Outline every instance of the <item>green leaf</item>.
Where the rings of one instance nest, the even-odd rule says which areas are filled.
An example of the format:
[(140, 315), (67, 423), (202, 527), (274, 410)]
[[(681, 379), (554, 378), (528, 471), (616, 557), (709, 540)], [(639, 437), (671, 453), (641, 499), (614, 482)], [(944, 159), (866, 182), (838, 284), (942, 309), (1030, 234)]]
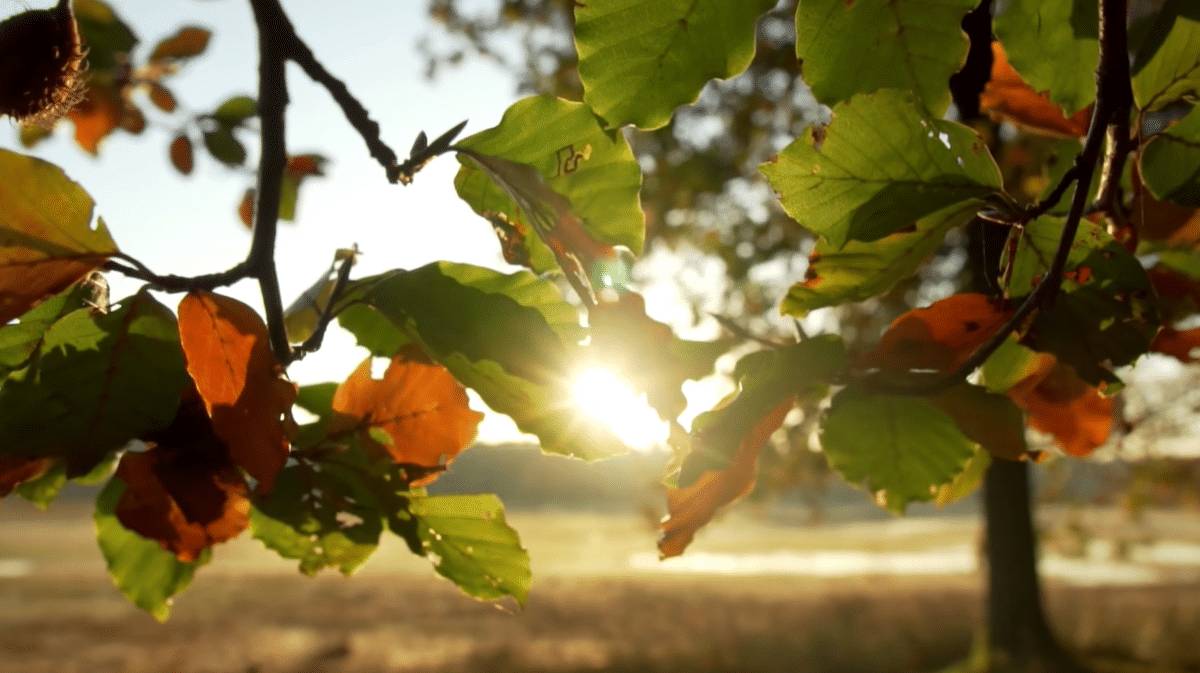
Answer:
[[(1188, 115), (1153, 138), (1142, 151), (1139, 164), (1140, 174), (1145, 184), (1156, 198), (1200, 209), (1200, 106), (1193, 108)], [(1197, 33), (1197, 43), (1200, 48), (1200, 33)]]
[(1001, 14), (994, 18), (994, 31), (1003, 44), (1010, 62), (1028, 84), (1038, 92), (1049, 92), (1049, 97), (1070, 115), (1092, 103), (1095, 97), (1095, 72), (1099, 58), (1098, 25), (1098, 4), (1093, 0), (1010, 0)]
[(252, 97), (242, 95), (232, 97), (223, 102), (211, 115), (221, 126), (232, 127), (237, 126), (258, 114), (258, 108), (257, 101)]
[(965, 468), (948, 484), (941, 486), (934, 497), (934, 501), (940, 508), (962, 500), (971, 495), (981, 486), (986, 472), (992, 461), (991, 454), (979, 447), (968, 462)]
[(135, 438), (168, 425), (175, 415), (186, 377), (175, 316), (145, 291), (121, 302), (120, 309), (101, 315), (90, 309), (78, 309), (54, 324), (47, 332), (35, 359), (29, 367), (11, 375), (0, 387), (0, 450), (18, 455), (62, 457), (67, 463), (69, 476), (86, 473), (109, 453)]
[(538, 436), (545, 451), (590, 459), (608, 457), (626, 450), (615, 436), (566, 403), (581, 334), (576, 310), (565, 302), (554, 285), (526, 271), (508, 275), (475, 266), (440, 262), (413, 270), (360, 281), (347, 297), (352, 302), (360, 297), (399, 327), (465, 385), (476, 390), (491, 409), (511, 416), (522, 430)]
[(114, 477), (97, 496), (94, 518), (99, 546), (107, 565), (109, 574), (117, 588), (135, 605), (151, 614), (158, 622), (166, 621), (169, 615), (172, 598), (190, 584), (196, 570), (211, 558), (210, 550), (204, 550), (200, 558), (193, 562), (182, 562), (158, 544), (126, 529), (118, 520), (115, 513), (117, 503), (125, 488), (125, 483)]
[(116, 67), (133, 49), (139, 40), (128, 25), (117, 15), (109, 4), (101, 0), (73, 0), (72, 6), (80, 34), (87, 51), (88, 68), (92, 71), (105, 71)]
[(999, 170), (980, 136), (966, 126), (927, 116), (908, 93), (888, 90), (861, 95), (835, 106), (831, 123), (823, 129), (811, 128), (761, 169), (779, 196), (785, 211), (804, 227), (823, 237), (835, 249), (841, 249), (849, 240), (873, 241), (910, 227), (920, 219), (959, 204), (983, 205), (985, 199), (1000, 195), (1002, 180)]
[(1028, 453), (1028, 447), (1026, 441), (1024, 415), (1011, 399), (1002, 394), (995, 393), (984, 387), (962, 383), (928, 397), (935, 406), (952, 418), (962, 433), (996, 457), (1009, 460), (1020, 460)]
[(31, 156), (0, 150), (0, 326), (22, 314), (44, 299), (67, 288), (116, 253), (117, 248), (101, 218), (93, 228), (94, 202), (85, 190), (66, 176), (61, 168)]
[(296, 405), (313, 414), (322, 417), (332, 415), (332, 401), (338, 387), (338, 383), (329, 382), (302, 386), (297, 391)]
[(749, 66), (755, 54), (755, 26), (760, 15), (776, 6), (776, 0), (612, 0), (605, 2), (588, 2), (575, 4), (575, 42), (579, 60), (578, 70), (584, 89), (584, 101), (614, 128), (630, 123), (647, 130), (667, 125), (676, 107), (695, 102), (706, 82), (715, 78), (726, 79), (739, 74)]
[[(1118, 382), (1112, 369), (1132, 362), (1147, 351), (1160, 325), (1149, 278), (1137, 259), (1111, 237), (1101, 225), (1082, 220), (1068, 257), (1062, 291), (1051, 308), (1038, 313), (1027, 339), (1037, 350), (1052, 353), (1074, 368), (1081, 378), (1093, 385)], [(1064, 219), (1044, 215), (1014, 234), (1020, 239), (1007, 247), (1003, 263), (1012, 265), (1005, 291), (1010, 298), (1027, 295), (1048, 271), (1062, 235)]]
[(1009, 338), (985, 361), (980, 371), (981, 375), (980, 383), (988, 390), (994, 393), (1004, 393), (1033, 373), (1037, 367), (1040, 354), (1033, 350), (1019, 344), (1015, 338)]
[(155, 47), (149, 57), (150, 62), (181, 61), (196, 57), (206, 50), (211, 37), (211, 31), (195, 26), (184, 26), (171, 36), (160, 41)]
[(532, 580), (529, 555), (521, 545), (517, 532), (506, 523), (502, 503), (494, 494), (473, 495), (421, 496), (408, 496), (408, 513), (412, 518), (422, 553), (430, 559), (437, 573), (453, 582), (468, 595), (484, 600), (493, 600), (509, 596), (524, 606)]
[[(584, 247), (627, 246), (635, 255), (642, 252), (645, 232), (644, 217), (640, 205), (641, 171), (622, 133), (605, 131), (599, 120), (586, 105), (547, 96), (533, 96), (517, 102), (508, 109), (497, 127), (472, 135), (457, 144), (473, 154), (458, 156), (462, 165), (455, 180), (456, 191), (477, 213), (491, 220), (501, 219), (517, 231), (513, 245), (523, 252), (520, 258), (509, 259), (543, 273), (555, 269), (559, 265), (545, 239), (558, 241), (565, 250), (586, 259), (595, 255)], [(522, 173), (512, 162), (532, 167), (537, 174)], [(550, 202), (546, 192), (561, 199)], [(488, 163), (489, 156), (503, 160)]]
[(40, 476), (34, 479), (19, 484), (15, 490), (18, 495), (35, 505), (39, 509), (45, 511), (58, 495), (67, 482), (66, 470), (62, 464), (56, 463)]
[(969, 221), (978, 210), (974, 203), (954, 206), (919, 220), (913, 232), (896, 233), (869, 243), (850, 241), (840, 251), (826, 242), (818, 242), (810, 258), (805, 280), (791, 287), (781, 306), (782, 313), (802, 317), (814, 309), (865, 300), (888, 291), (898, 282), (914, 274), (923, 262), (939, 248), (948, 231)]
[(958, 429), (952, 418), (928, 401), (917, 397), (875, 394), (849, 386), (836, 396), (823, 421), (821, 440), (829, 465), (848, 482), (861, 485), (874, 495), (878, 504), (894, 512), (902, 513), (910, 502), (933, 500), (941, 486), (951, 483), (964, 469), (976, 451), (976, 445)]
[(231, 126), (219, 126), (215, 130), (204, 132), (203, 137), (206, 148), (212, 156), (228, 166), (240, 166), (245, 162), (247, 155), (245, 148), (235, 136)]
[(86, 284), (75, 284), (39, 305), (21, 317), (16, 323), (0, 327), (0, 380), (15, 370), (26, 366), (41, 344), (44, 336), (49, 327), (67, 314), (77, 309), (84, 307), (93, 294), (91, 287)]
[(370, 351), (372, 355), (379, 357), (390, 357), (411, 341), (404, 331), (373, 308), (364, 304), (354, 304), (339, 312), (337, 319), (341, 327), (354, 335), (358, 344)]
[(1195, 99), (1200, 96), (1200, 6), (1192, 0), (1167, 0), (1152, 20), (1139, 30), (1131, 31), (1130, 40), (1135, 49), (1132, 67), (1132, 86), (1136, 105), (1143, 110), (1156, 110), (1180, 99)]
[(890, 0), (886, 2), (833, 0), (802, 0), (796, 14), (796, 51), (803, 64), (802, 73), (817, 99), (831, 106), (859, 94), (886, 88), (905, 89), (915, 93), (925, 108), (939, 118), (950, 104), (948, 79), (964, 64), (969, 43), (960, 27), (963, 17), (978, 4), (980, 0), (945, 0), (938, 2), (923, 0)]
[(325, 567), (335, 567), (348, 577), (364, 564), (377, 547), (382, 530), (382, 519), (373, 495), (352, 472), (324, 463), (319, 472), (307, 466), (289, 466), (280, 473), (270, 494), (255, 501), (251, 514), (251, 524), (254, 537), (285, 558), (300, 560), (299, 570), (310, 577)]
[(690, 451), (683, 463), (678, 482), (678, 487), (687, 487), (707, 471), (724, 469), (731, 464), (743, 439), (769, 412), (797, 395), (821, 391), (847, 368), (847, 356), (841, 339), (832, 335), (822, 335), (783, 348), (755, 352), (743, 357), (738, 363), (734, 374), (739, 386), (737, 392), (715, 409), (697, 416), (692, 425)]

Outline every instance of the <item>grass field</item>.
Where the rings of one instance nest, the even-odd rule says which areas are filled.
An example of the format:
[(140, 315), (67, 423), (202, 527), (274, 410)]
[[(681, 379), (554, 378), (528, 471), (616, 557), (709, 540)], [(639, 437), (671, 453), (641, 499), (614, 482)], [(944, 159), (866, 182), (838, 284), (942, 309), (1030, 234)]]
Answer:
[[(304, 578), (249, 538), (218, 548), (215, 560), (178, 601), (171, 621), (162, 626), (130, 607), (110, 585), (94, 547), (87, 512), (71, 503), (44, 515), (7, 501), (0, 513), (0, 574), (19, 575), (0, 580), (0, 671), (18, 673), (194, 673), (541, 672), (754, 673), (763, 672), (914, 673), (937, 670), (965, 656), (982, 606), (977, 572), (956, 568), (977, 537), (974, 520), (897, 520), (815, 528), (773, 525), (747, 518), (723, 519), (689, 552), (708, 564), (659, 567), (644, 563), (653, 543), (647, 524), (634, 516), (521, 512), (510, 517), (531, 551), (536, 581), (527, 609), (515, 614), (467, 599), (397, 543), (386, 543), (359, 576)], [(1130, 573), (1111, 576), (1134, 584), (1107, 586), (1102, 573), (1079, 584), (1051, 578), (1048, 600), (1056, 628), (1076, 649), (1108, 671), (1200, 672), (1195, 636), (1200, 633), (1200, 568), (1161, 562), (1154, 582)], [(869, 575), (837, 573), (838, 562), (876, 558)], [(941, 558), (959, 559), (943, 566), (910, 567)], [(769, 573), (729, 559), (756, 559)], [(1187, 532), (1186, 518), (1161, 524)]]

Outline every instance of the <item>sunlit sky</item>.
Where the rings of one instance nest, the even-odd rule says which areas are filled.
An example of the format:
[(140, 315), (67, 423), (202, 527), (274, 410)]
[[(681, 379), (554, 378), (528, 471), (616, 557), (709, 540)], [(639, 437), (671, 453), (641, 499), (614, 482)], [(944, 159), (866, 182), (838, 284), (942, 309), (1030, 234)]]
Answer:
[[(284, 304), (289, 304), (328, 267), (334, 250), (356, 244), (363, 250), (356, 276), (442, 259), (506, 269), (490, 226), (457, 198), (452, 184), (458, 163), (450, 156), (434, 161), (407, 187), (391, 185), (326, 92), (312, 83), (297, 66), (289, 65), (288, 143), (291, 154), (315, 152), (331, 158), (326, 177), (307, 181), (302, 189), (295, 223), (281, 223), (277, 251)], [(176, 130), (138, 93), (151, 124), (140, 137), (118, 131), (103, 142), (99, 158), (87, 155), (73, 143), (71, 124), (60, 123), (54, 136), (32, 152), (57, 164), (91, 193), (120, 248), (159, 272), (189, 275), (222, 270), (243, 259), (251, 238), (236, 216), (236, 206), (253, 175), (229, 170), (199, 151), (193, 175), (183, 178), (170, 165), (166, 149)], [(471, 120), (464, 135), (494, 126), (509, 105), (519, 98), (514, 76), (488, 60), (471, 58), (432, 82), (424, 77), (424, 60), (414, 47), (421, 36), (438, 30), (427, 17), (425, 0), (356, 0), (352, 3), (288, 0), (285, 5), (300, 35), (373, 114), (387, 142), (403, 157), (419, 130), (434, 136), (464, 119)], [(108, 0), (139, 36), (138, 61), (159, 41), (186, 23), (212, 28), (214, 34), (206, 54), (184, 66), (170, 83), (183, 109), (208, 112), (231, 95), (256, 93), (257, 44), (248, 3), (231, 0)], [(366, 354), (345, 331), (331, 329), (322, 351), (290, 367), (291, 377), (301, 384), (343, 379)], [(672, 283), (645, 288), (650, 315), (685, 328), (691, 314)], [(490, 413), (480, 428), (480, 441), (495, 442), (517, 440), (521, 435), (507, 418)], [(688, 385), (697, 406), (688, 415), (720, 398), (728, 384)], [(50, 0), (0, 0), (0, 17), (53, 4)], [(221, 291), (261, 308), (256, 283), (245, 281)], [(110, 274), (114, 299), (129, 295), (139, 284)], [(23, 152), (14, 127), (0, 131), (0, 147)], [(653, 444), (653, 428), (642, 427), (635, 444)], [(243, 138), (254, 161), (258, 138), (248, 132)], [(167, 297), (162, 300), (174, 308), (179, 297)]]

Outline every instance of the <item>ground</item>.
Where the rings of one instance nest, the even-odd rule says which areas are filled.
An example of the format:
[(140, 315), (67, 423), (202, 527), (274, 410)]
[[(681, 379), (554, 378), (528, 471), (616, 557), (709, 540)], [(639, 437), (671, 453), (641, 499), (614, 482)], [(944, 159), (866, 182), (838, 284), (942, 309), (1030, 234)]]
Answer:
[[(981, 609), (980, 579), (970, 566), (977, 533), (973, 519), (891, 520), (809, 528), (771, 524), (746, 516), (723, 520), (688, 553), (695, 560), (662, 569), (653, 563), (651, 531), (637, 516), (549, 512), (518, 513), (510, 517), (531, 550), (536, 581), (526, 610), (516, 613), (467, 599), (396, 542), (387, 543), (360, 574), (348, 580), (332, 573), (308, 580), (249, 538), (223, 547), (176, 604), (171, 620), (163, 626), (128, 605), (109, 583), (91, 539), (90, 519), (81, 504), (67, 503), (45, 515), (7, 501), (0, 512), (0, 575), (0, 632), (0, 671), (27, 673), (197, 673), (552, 672), (905, 673), (936, 671), (966, 656)], [(1101, 570), (1070, 582), (1071, 559), (1056, 559), (1047, 597), (1054, 625), (1068, 643), (1105, 671), (1200, 672), (1194, 639), (1200, 628), (1200, 570), (1162, 552), (1139, 564), (1091, 564)], [(1162, 571), (1150, 577), (1134, 569)]]

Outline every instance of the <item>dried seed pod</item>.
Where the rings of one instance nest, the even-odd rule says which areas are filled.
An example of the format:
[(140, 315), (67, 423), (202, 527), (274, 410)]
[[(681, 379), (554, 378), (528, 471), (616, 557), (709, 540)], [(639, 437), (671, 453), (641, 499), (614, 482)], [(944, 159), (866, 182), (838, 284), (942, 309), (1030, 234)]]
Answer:
[(7, 115), (23, 123), (49, 125), (81, 100), (85, 86), (81, 74), (84, 56), (79, 34), (69, 0), (60, 0), (57, 6), (51, 9), (26, 11), (0, 22), (0, 116)]

